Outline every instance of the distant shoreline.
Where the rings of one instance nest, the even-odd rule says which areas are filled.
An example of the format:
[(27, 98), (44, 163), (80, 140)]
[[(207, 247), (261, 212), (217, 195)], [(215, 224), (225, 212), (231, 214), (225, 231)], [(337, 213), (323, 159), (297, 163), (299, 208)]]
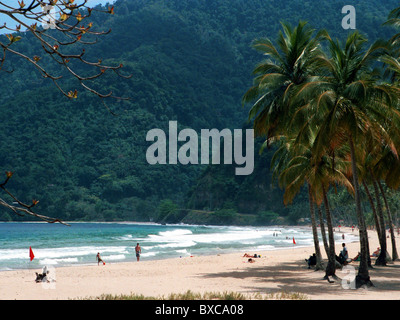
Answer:
[[(262, 228), (263, 227), (283, 228), (286, 227), (309, 228), (313, 227), (309, 224), (291, 225), (290, 224), (286, 225), (239, 225), (233, 224), (231, 225), (227, 224), (223, 225), (217, 224), (199, 224), (177, 223), (162, 223), (146, 221), (147, 222), (133, 221), (128, 220), (120, 221), (84, 221), (72, 220), (74, 221), (63, 220), (63, 222), (70, 223), (88, 223), (111, 224), (126, 224), (145, 225), (180, 226), (195, 226), (218, 227), (239, 227), (237, 228), (254, 227), (254, 228), (258, 227)], [(45, 221), (0, 221), (0, 223), (33, 223), (55, 225), (60, 225), (57, 223), (49, 223)]]

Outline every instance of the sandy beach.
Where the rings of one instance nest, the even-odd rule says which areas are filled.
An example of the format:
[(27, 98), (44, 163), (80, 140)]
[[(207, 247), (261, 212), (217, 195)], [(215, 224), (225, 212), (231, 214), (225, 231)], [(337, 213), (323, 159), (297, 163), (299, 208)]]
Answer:
[[(0, 272), (0, 300), (56, 300), (92, 298), (104, 294), (128, 294), (133, 293), (156, 297), (165, 296), (171, 293), (182, 293), (190, 290), (197, 293), (233, 291), (253, 296), (257, 294), (262, 297), (272, 293), (301, 293), (311, 300), (384, 300), (400, 299), (400, 261), (393, 262), (384, 267), (375, 267), (369, 271), (374, 287), (355, 290), (344, 288), (340, 280), (330, 284), (323, 278), (325, 272), (308, 269), (304, 259), (314, 252), (313, 247), (297, 249), (295, 245), (290, 249), (256, 252), (262, 256), (250, 264), (243, 256), (244, 252), (206, 256), (198, 256), (152, 261), (143, 259), (139, 262), (119, 263), (108, 263), (100, 265), (52, 268), (50, 275), (55, 281), (47, 284), (35, 283), (35, 272), (42, 272), (36, 269)], [(376, 232), (368, 231), (371, 253), (379, 246)], [(354, 257), (359, 250), (359, 243), (347, 243), (350, 258)], [(348, 274), (338, 269), (336, 275), (342, 279)], [(336, 242), (336, 254), (341, 251), (341, 242)], [(387, 238), (388, 252), (391, 253), (391, 241)], [(340, 232), (352, 233), (351, 229), (341, 228)], [(352, 262), (348, 265), (358, 268), (358, 262)], [(326, 260), (326, 256), (321, 242), (321, 252)], [(400, 241), (396, 238), (398, 251), (400, 248)]]

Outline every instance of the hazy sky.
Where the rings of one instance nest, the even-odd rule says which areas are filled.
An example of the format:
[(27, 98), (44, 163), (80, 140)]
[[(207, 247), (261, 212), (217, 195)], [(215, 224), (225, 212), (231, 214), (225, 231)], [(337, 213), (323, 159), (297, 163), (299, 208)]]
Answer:
[[(5, 15), (4, 14), (0, 14), (0, 25), (3, 26), (5, 22), (7, 25), (11, 27), (16, 25), (15, 21), (14, 21)], [(102, 4), (104, 5), (108, 3), (112, 3), (116, 1), (114, 0), (88, 0), (87, 5), (94, 6), (98, 4)], [(0, 9), (5, 9), (3, 5), (1, 4), (11, 5), (16, 6), (14, 5), (18, 5), (18, 1), (16, 0), (0, 0)], [(10, 33), (10, 31), (5, 29), (0, 29), (0, 34), (9, 33)], [(30, 0), (26, 0), (24, 1), (27, 5), (31, 3), (31, 1)], [(81, 1), (77, 1), (78, 3)]]

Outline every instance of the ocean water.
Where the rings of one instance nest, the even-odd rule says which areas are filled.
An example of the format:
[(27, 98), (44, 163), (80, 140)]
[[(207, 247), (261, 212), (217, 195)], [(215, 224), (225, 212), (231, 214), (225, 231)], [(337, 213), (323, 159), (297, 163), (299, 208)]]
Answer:
[[(293, 236), (296, 242), (296, 246), (313, 246), (311, 229), (304, 227), (249, 227), (215, 226), (163, 225), (154, 224), (122, 223), (71, 223), (70, 227), (58, 224), (50, 224), (42, 222), (24, 223), (5, 222), (0, 224), (0, 271), (20, 269), (38, 269), (46, 265), (55, 267), (64, 266), (97, 264), (96, 255), (99, 251), (105, 263), (136, 261), (135, 246), (139, 242), (142, 249), (141, 260), (152, 260), (234, 252), (249, 253), (255, 254), (263, 250), (293, 248)], [(357, 237), (351, 234), (346, 236), (346, 242), (356, 241)], [(29, 247), (32, 247), (35, 258), (30, 262), (29, 255)], [(341, 237), (338, 233), (336, 241), (341, 241)], [(311, 247), (310, 254), (314, 251)]]

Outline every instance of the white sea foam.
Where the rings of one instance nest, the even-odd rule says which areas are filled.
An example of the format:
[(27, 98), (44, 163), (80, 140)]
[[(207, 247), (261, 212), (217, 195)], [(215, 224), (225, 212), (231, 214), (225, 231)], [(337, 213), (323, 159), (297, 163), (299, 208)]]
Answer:
[(189, 251), (185, 249), (180, 249), (182, 250), (175, 250), (175, 252), (179, 254), (180, 257), (185, 256), (190, 256), (192, 255)]
[(179, 250), (174, 250), (178, 253), (184, 253), (184, 254), (188, 253), (187, 249), (181, 249)]
[(111, 261), (122, 260), (126, 259), (126, 256), (122, 254), (118, 255), (110, 255), (102, 256), (102, 259), (106, 261)]
[(74, 258), (56, 259), (52, 259), (46, 258), (44, 259), (40, 259), (39, 262), (40, 265), (50, 265), (65, 264), (76, 263), (78, 262), (78, 258)]
[(273, 250), (275, 247), (271, 245), (259, 245), (261, 246), (257, 246), (256, 249), (256, 250), (263, 251), (269, 250)]
[[(33, 248), (34, 255), (36, 259), (40, 260), (49, 259), (55, 261), (61, 261), (63, 260), (68, 261), (69, 258), (74, 259), (77, 257), (91, 255), (95, 257), (98, 252), (105, 253), (119, 253), (124, 254), (128, 252), (126, 247), (120, 247), (114, 246), (108, 247), (104, 246), (100, 247), (88, 246), (84, 246), (82, 247), (72, 247), (50, 248)], [(29, 253), (28, 249), (0, 249), (0, 260), (24, 259), (25, 260), (29, 258)]]
[(120, 241), (129, 241), (136, 240), (136, 238), (135, 238), (130, 234), (125, 235), (121, 236), (113, 237), (113, 239)]
[(0, 260), (23, 259), (29, 257), (29, 253), (27, 249), (0, 249)]
[(161, 242), (175, 242), (183, 237), (186, 237), (193, 234), (192, 231), (185, 229), (175, 229), (175, 230), (159, 232), (157, 235), (151, 234), (146, 238), (146, 241)]
[(196, 242), (192, 241), (183, 241), (181, 242), (175, 242), (159, 245), (156, 247), (163, 248), (169, 248), (186, 247), (191, 247), (196, 245)]
[(168, 238), (168, 237), (172, 237), (184, 235), (192, 234), (194, 233), (190, 230), (186, 229), (175, 229), (175, 230), (159, 232), (159, 234), (160, 236)]
[(255, 231), (253, 230), (249, 231), (232, 231), (224, 233), (205, 234), (201, 234), (193, 235), (192, 240), (199, 243), (218, 243), (239, 242), (243, 243), (245, 241), (252, 241), (257, 240), (268, 237), (272, 234), (268, 231)]
[(203, 233), (195, 234), (192, 231), (184, 229), (180, 229), (169, 231), (161, 232), (156, 235), (149, 235), (145, 242), (172, 243), (176, 244), (185, 242), (186, 243), (190, 243), (190, 245), (194, 245), (194, 243), (212, 243), (227, 242), (246, 241), (250, 241), (255, 239), (259, 239), (273, 235), (273, 231), (269, 230), (261, 230), (249, 228), (245, 230), (241, 229), (236, 229), (229, 230), (225, 232), (207, 233)]
[(154, 252), (150, 252), (142, 253), (141, 256), (144, 257), (150, 257), (155, 256), (160, 253), (156, 251), (152, 251)]

